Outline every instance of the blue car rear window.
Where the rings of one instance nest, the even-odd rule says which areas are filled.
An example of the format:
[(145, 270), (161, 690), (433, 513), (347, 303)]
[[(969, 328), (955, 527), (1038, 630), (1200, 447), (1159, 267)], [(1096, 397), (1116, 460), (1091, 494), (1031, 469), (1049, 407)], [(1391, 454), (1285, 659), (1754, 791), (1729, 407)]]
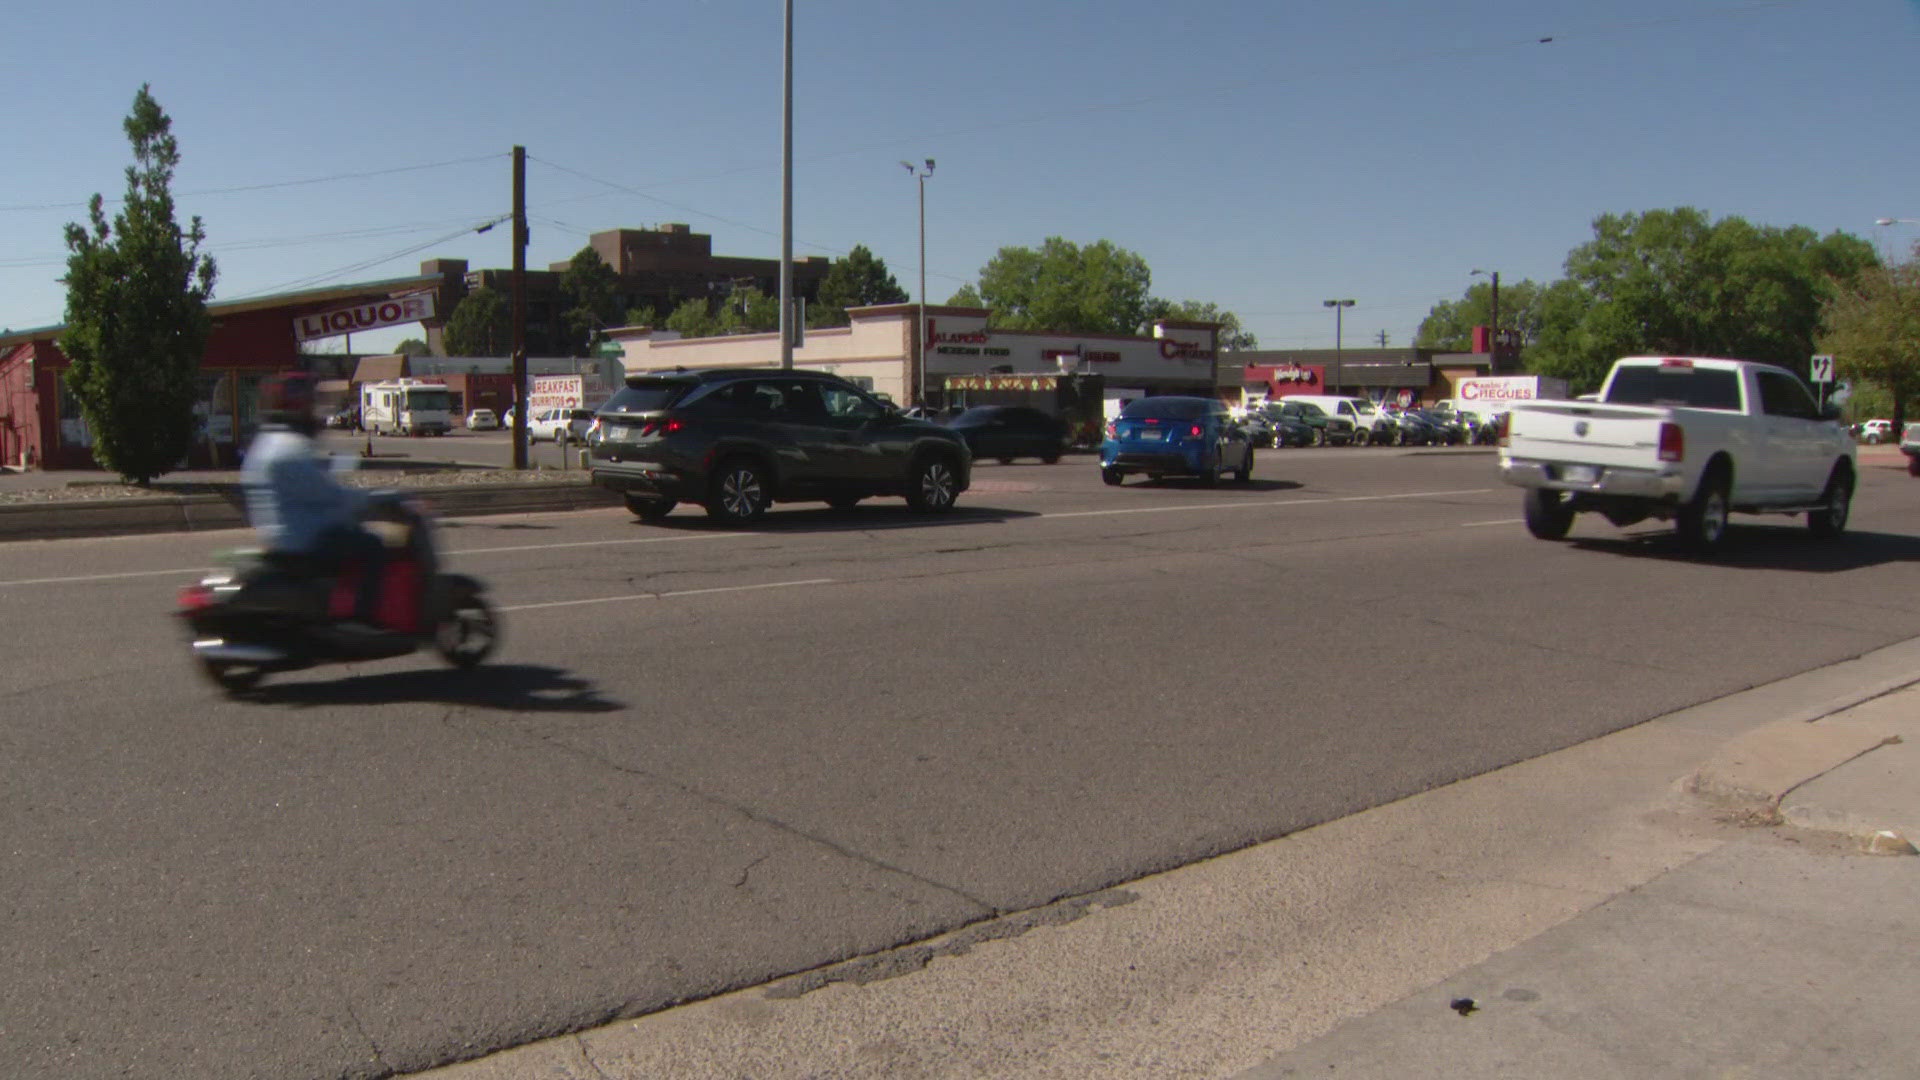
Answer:
[(1214, 403), (1205, 399), (1186, 397), (1173, 397), (1153, 398), (1149, 397), (1129, 402), (1122, 410), (1121, 417), (1125, 419), (1161, 419), (1190, 420), (1203, 418), (1212, 412)]

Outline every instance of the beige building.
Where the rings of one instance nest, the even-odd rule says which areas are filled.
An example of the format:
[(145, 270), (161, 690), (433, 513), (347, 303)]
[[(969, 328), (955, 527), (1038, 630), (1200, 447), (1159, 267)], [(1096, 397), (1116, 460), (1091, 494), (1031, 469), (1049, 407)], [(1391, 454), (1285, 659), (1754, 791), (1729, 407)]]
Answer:
[[(803, 343), (793, 349), (794, 366), (837, 374), (901, 404), (944, 404), (943, 380), (951, 376), (1077, 372), (1102, 375), (1108, 396), (1150, 393), (1219, 394), (1221, 384), (1217, 371), (1216, 323), (1165, 320), (1153, 324), (1151, 336), (1086, 335), (1007, 331), (988, 327), (988, 309), (928, 304), (923, 327), (915, 324), (920, 305), (905, 303), (850, 309), (851, 326), (806, 331)], [(622, 347), (626, 374), (687, 368), (779, 366), (781, 349), (778, 333), (683, 339), (656, 333), (650, 326), (609, 330), (609, 337)], [(1227, 388), (1239, 392), (1237, 364)], [(920, 360), (923, 339), (926, 359), (923, 378)]]

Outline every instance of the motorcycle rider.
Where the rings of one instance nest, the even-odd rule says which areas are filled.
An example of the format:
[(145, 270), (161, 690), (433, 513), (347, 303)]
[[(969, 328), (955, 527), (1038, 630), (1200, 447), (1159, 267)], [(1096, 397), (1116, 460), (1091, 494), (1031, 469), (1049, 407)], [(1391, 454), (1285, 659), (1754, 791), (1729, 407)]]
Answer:
[(269, 552), (304, 555), (332, 572), (358, 560), (362, 568), (353, 620), (370, 632), (378, 632), (376, 613), (388, 550), (384, 541), (361, 523), (371, 500), (368, 494), (337, 482), (314, 439), (322, 424), (316, 408), (316, 382), (310, 373), (296, 372), (272, 377), (262, 391), (263, 424), (245, 454), (241, 475), (248, 517)]

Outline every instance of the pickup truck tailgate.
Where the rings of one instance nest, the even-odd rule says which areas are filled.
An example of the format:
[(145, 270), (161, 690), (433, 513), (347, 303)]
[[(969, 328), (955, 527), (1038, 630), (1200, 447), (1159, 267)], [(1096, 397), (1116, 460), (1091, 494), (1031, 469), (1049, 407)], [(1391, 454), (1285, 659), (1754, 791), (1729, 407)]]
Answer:
[(1672, 413), (1665, 408), (1567, 402), (1563, 403), (1532, 403), (1512, 409), (1509, 422), (1508, 454), (1514, 458), (1648, 469), (1657, 467), (1661, 425), (1672, 420)]

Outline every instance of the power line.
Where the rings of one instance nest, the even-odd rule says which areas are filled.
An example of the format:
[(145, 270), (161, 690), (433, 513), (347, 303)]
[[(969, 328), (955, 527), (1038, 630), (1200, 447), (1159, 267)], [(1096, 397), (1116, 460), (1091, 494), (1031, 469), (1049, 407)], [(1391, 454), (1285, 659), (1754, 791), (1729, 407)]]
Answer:
[[(497, 153), (473, 157), (376, 170), (335, 174), (319, 177), (174, 193), (175, 199), (233, 194), (399, 174), (492, 160), (506, 155)], [(0, 206), (0, 212), (7, 212), (86, 209), (91, 205), (90, 201), (77, 203), (30, 204)], [(124, 199), (103, 200), (103, 205), (119, 205)]]
[(333, 270), (271, 287), (252, 291), (230, 299), (244, 299), (284, 292), (288, 292), (315, 285), (419, 252), (439, 244), (445, 243), (471, 232), (483, 232), (501, 223), (512, 219), (512, 214), (505, 214), (486, 221), (468, 225), (417, 245)]

